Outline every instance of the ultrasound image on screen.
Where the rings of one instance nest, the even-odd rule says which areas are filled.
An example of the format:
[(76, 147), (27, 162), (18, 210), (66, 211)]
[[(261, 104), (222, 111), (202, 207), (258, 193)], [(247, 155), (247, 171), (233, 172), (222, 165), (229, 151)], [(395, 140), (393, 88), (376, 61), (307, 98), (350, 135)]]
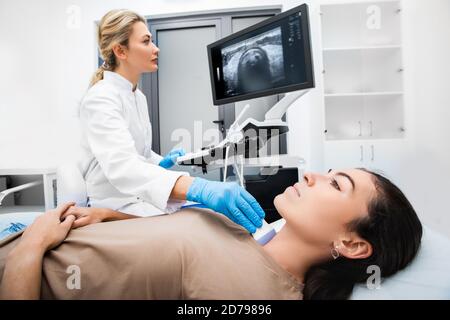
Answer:
[(303, 4), (288, 11), (274, 16), (208, 45), (208, 54), (214, 105), (223, 105), (240, 101), (314, 87), (313, 66), (311, 55), (308, 14), (307, 6)]
[(281, 27), (276, 28), (222, 49), (221, 51), (223, 71), (224, 90), (225, 96), (231, 96), (239, 94), (272, 88), (285, 79), (283, 51), (281, 32)]

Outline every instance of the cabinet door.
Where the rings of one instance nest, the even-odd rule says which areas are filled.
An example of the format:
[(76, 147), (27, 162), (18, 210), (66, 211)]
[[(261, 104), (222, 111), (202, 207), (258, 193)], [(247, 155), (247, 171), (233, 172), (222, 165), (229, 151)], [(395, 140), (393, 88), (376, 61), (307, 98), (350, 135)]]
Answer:
[(365, 163), (366, 151), (364, 147), (366, 142), (360, 141), (326, 141), (325, 144), (325, 160), (324, 162), (325, 166), (325, 170), (331, 169), (340, 169), (360, 167), (364, 167)]
[(389, 94), (387, 95), (369, 96), (364, 98), (364, 110), (363, 133), (369, 140), (374, 139), (393, 140), (397, 138), (402, 138), (404, 135), (404, 122), (403, 99), (403, 94)]
[(391, 140), (381, 140), (367, 141), (365, 144), (365, 151), (366, 159), (365, 164), (367, 169), (376, 171), (381, 173), (395, 183), (401, 182), (401, 176), (407, 160), (405, 141), (393, 139)]
[(365, 134), (363, 130), (364, 110), (364, 99), (360, 96), (327, 96), (325, 99), (325, 113), (326, 117), (325, 121), (326, 127), (326, 139), (329, 140), (356, 139), (360, 138)]

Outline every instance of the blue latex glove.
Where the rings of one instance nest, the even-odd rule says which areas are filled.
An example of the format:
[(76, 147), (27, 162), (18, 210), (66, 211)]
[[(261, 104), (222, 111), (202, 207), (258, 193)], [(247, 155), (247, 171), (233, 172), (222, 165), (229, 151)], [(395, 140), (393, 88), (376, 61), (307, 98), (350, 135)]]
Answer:
[(254, 197), (243, 188), (236, 183), (230, 182), (222, 182), (210, 181), (196, 177), (189, 188), (186, 196), (187, 200), (198, 202), (215, 211), (222, 213), (234, 222), (246, 228), (250, 233), (254, 233), (256, 229), (262, 226), (262, 221), (265, 216), (264, 211)]
[(176, 159), (181, 156), (185, 155), (185, 151), (182, 149), (175, 149), (171, 151), (160, 161), (159, 166), (164, 167), (162, 168), (168, 169), (172, 167), (175, 163)]

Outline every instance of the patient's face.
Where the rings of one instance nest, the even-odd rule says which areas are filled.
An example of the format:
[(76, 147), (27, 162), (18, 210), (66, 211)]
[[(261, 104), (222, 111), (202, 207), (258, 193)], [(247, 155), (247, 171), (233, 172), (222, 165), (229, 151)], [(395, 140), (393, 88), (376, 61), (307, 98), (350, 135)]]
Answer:
[[(303, 240), (316, 245), (329, 245), (335, 238), (339, 234), (346, 231), (346, 224), (356, 219), (367, 215), (367, 206), (371, 198), (376, 195), (375, 185), (372, 181), (371, 174), (357, 169), (332, 170), (325, 174), (306, 173), (303, 180), (288, 188), (281, 194), (276, 197), (274, 201), (275, 206), (279, 213), (286, 221), (286, 226), (290, 226)], [(352, 179), (355, 186), (351, 184)]]

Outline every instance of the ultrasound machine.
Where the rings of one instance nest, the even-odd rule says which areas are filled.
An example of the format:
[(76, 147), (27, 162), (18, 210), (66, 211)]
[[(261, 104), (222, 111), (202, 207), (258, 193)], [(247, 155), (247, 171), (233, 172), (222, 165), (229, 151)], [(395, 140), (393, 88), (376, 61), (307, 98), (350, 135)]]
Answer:
[[(280, 218), (273, 205), (273, 198), (287, 187), (302, 179), (304, 163), (303, 158), (277, 154), (273, 155), (261, 154), (261, 150), (271, 138), (284, 134), (289, 130), (288, 125), (283, 119), (285, 112), (294, 102), (314, 87), (313, 66), (311, 49), (308, 10), (307, 4), (303, 4), (219, 40), (207, 46), (213, 102), (216, 106), (277, 94), (286, 93), (284, 97), (279, 101), (266, 113), (263, 122), (250, 117), (245, 118), (245, 113), (251, 107), (247, 104), (227, 131), (225, 138), (216, 145), (207, 146), (198, 151), (177, 158), (177, 165), (199, 167), (204, 174), (209, 170), (224, 169), (223, 180), (227, 179), (227, 167), (233, 165), (239, 182), (258, 200), (266, 213), (266, 221), (270, 223)], [(259, 168), (259, 174), (245, 175), (244, 168)]]

